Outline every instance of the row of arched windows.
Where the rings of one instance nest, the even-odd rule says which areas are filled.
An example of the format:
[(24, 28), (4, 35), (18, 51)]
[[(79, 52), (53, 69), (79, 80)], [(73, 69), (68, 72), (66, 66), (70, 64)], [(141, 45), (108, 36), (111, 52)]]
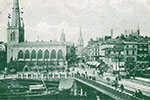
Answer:
[[(44, 54), (42, 50), (39, 50), (37, 53), (34, 49), (31, 53), (31, 59), (37, 59), (35, 58), (39, 59), (43, 59), (44, 56), (44, 59), (50, 59), (48, 58), (55, 59), (56, 59), (56, 55), (57, 56), (57, 60), (58, 59), (64, 59), (62, 50), (59, 50), (57, 54), (56, 53), (56, 51), (54, 50), (51, 51), (51, 56), (48, 50), (46, 50), (45, 49)], [(28, 59), (30, 59), (30, 52), (31, 51), (27, 50), (25, 52), (24, 54), (22, 50), (21, 49), (18, 53), (18, 59), (25, 59), (23, 58)]]

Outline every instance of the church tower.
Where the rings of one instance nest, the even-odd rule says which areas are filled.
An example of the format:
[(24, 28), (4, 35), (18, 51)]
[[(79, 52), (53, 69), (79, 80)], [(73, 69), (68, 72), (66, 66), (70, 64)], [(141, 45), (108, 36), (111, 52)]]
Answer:
[(79, 36), (77, 45), (79, 56), (82, 56), (82, 52), (84, 45), (84, 41), (83, 40), (81, 28), (80, 29), (80, 35)]
[[(8, 22), (8, 26), (7, 30), (8, 34), (7, 33), (8, 39), (7, 37), (8, 44), (14, 44), (22, 42), (24, 42), (24, 24), (23, 20), (20, 16), (20, 14), (19, 1), (17, 0), (13, 0), (12, 16), (12, 17), (9, 16)], [(10, 22), (11, 20), (11, 24)]]
[(7, 40), (8, 44), (7, 51), (7, 63), (8, 61), (9, 63), (10, 59), (14, 59), (10, 56), (13, 55), (13, 50), (16, 44), (23, 42), (24, 42), (24, 24), (23, 17), (22, 19), (20, 15), (19, 0), (13, 0), (12, 15), (9, 14), (8, 17), (8, 21), (7, 36)]
[(64, 34), (64, 29), (62, 29), (62, 31), (60, 39), (61, 42), (66, 42), (65, 33)]

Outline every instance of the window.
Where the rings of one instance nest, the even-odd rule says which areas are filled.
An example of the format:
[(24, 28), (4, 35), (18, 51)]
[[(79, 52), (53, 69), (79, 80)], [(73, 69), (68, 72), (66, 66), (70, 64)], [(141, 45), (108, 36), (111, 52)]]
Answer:
[(30, 55), (29, 50), (26, 50), (25, 53), (25, 59), (29, 59), (30, 57)]
[(10, 37), (10, 41), (14, 40), (13, 39), (13, 34), (11, 32)]
[(10, 35), (10, 41), (15, 41), (16, 38), (15, 33), (16, 32), (12, 32)]
[(57, 59), (63, 59), (63, 55), (62, 50), (59, 50), (57, 55)]
[(13, 38), (12, 36), (14, 42), (15, 40), (15, 33), (13, 31)]
[(133, 62), (135, 59), (132, 57), (128, 57), (126, 60), (129, 62)]
[(129, 44), (129, 48), (132, 48), (134, 46), (130, 45)]
[(18, 59), (23, 59), (23, 51), (21, 49), (18, 54)]
[(54, 50), (52, 50), (51, 55), (51, 59), (56, 59), (56, 51)]
[(144, 48), (144, 51), (147, 51), (147, 48)]
[(112, 52), (111, 50), (111, 54), (114, 54), (113, 50)]
[(135, 51), (133, 49), (132, 54), (135, 55)]
[(135, 48), (135, 45), (133, 45), (133, 48)]
[(129, 55), (129, 51), (127, 49), (126, 54)]
[(142, 51), (142, 48), (139, 48), (139, 51)]
[(132, 55), (132, 50), (129, 50), (129, 55)]
[(34, 49), (31, 53), (31, 59), (36, 59), (36, 51)]
[(43, 55), (42, 50), (39, 50), (38, 53), (38, 59), (42, 59), (43, 57)]
[(121, 55), (125, 54), (124, 53), (124, 51), (121, 51)]
[(49, 59), (49, 51), (47, 49), (44, 53), (44, 57), (45, 59)]

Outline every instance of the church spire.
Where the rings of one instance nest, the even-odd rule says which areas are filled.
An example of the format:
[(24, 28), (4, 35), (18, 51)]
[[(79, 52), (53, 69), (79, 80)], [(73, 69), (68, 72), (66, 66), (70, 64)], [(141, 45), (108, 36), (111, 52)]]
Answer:
[(62, 31), (60, 39), (61, 42), (65, 42), (66, 40), (64, 32), (64, 29), (62, 29)]
[(21, 25), (20, 16), (19, 1), (20, 0), (13, 0), (13, 6), (12, 10), (13, 8), (12, 15), (12, 21), (11, 26), (13, 27), (17, 27), (18, 29)]
[(78, 45), (84, 46), (82, 45), (84, 45), (83, 41), (82, 32), (81, 26), (80, 28), (80, 34), (78, 40)]

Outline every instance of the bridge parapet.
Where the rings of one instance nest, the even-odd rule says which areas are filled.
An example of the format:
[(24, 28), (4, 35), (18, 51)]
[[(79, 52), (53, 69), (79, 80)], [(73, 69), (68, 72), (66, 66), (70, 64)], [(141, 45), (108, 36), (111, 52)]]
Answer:
[(135, 97), (131, 94), (124, 92), (119, 91), (114, 89), (113, 87), (109, 86), (106, 84), (99, 82), (95, 81), (97, 80), (92, 80), (84, 77), (78, 76), (80, 75), (75, 75), (74, 79), (75, 77), (75, 81), (76, 80), (84, 84), (97, 90), (98, 91), (99, 91), (117, 100), (139, 100), (139, 99)]
[(17, 78), (20, 79), (41, 79), (45, 80), (54, 79), (65, 79), (70, 78), (74, 75), (71, 73), (60, 73), (62, 72), (58, 73), (45, 73), (31, 72), (19, 72), (21, 73), (17, 73)]

